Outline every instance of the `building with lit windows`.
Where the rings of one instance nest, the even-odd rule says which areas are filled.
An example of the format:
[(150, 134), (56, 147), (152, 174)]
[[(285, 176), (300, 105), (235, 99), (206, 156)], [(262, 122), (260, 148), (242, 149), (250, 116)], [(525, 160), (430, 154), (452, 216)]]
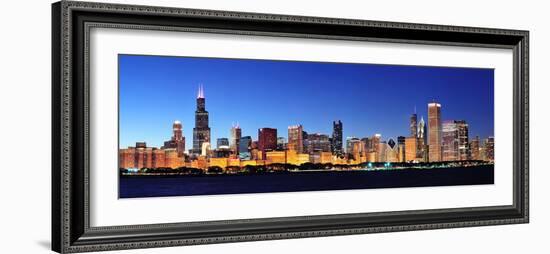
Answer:
[(494, 156), (494, 137), (488, 137), (485, 141), (483, 145), (484, 145), (484, 148), (485, 160), (490, 161), (494, 161), (495, 157)]
[(417, 157), (417, 146), (418, 148), (417, 141), (418, 141), (417, 137), (406, 137), (405, 140), (405, 161), (407, 162), (411, 162), (416, 161)]
[(239, 146), (242, 133), (242, 131), (238, 123), (235, 126), (234, 124), (230, 130), (230, 149), (236, 154), (238, 154), (240, 150), (239, 151)]
[(265, 154), (267, 151), (271, 151), (276, 150), (277, 146), (277, 129), (271, 128), (262, 128), (258, 130), (258, 150), (262, 152), (262, 158), (265, 158)]
[(287, 148), (290, 150), (294, 150), (298, 152), (299, 153), (303, 153), (304, 151), (304, 133), (302, 125), (295, 125), (293, 126), (289, 126), (288, 129), (288, 139)]
[(470, 156), (469, 157), (470, 152), (469, 141), (469, 129), (468, 125), (465, 120), (461, 120), (459, 121), (455, 121), (456, 125), (457, 125), (458, 137), (458, 160), (468, 160)]
[(318, 133), (314, 133), (312, 134), (308, 134), (307, 145), (308, 150), (304, 152), (306, 152), (310, 154), (312, 154), (319, 151), (324, 152), (330, 152), (330, 146), (331, 146), (328, 135)]
[(442, 125), (442, 161), (455, 161), (459, 159), (459, 143), (458, 126), (457, 121), (445, 121)]
[(333, 154), (338, 155), (340, 155), (344, 153), (343, 146), (343, 126), (342, 122), (339, 120), (337, 121), (333, 121), (333, 130), (332, 137), (331, 142), (332, 140), (332, 150)]
[(470, 154), (470, 159), (473, 160), (480, 160), (482, 159), (480, 155), (480, 141), (479, 136), (477, 136), (469, 142)]
[(181, 122), (176, 120), (173, 124), (173, 134), (170, 140), (164, 142), (164, 145), (165, 146), (161, 147), (166, 149), (171, 148), (176, 149), (177, 152), (179, 157), (183, 157), (184, 156), (185, 146), (185, 138), (183, 135), (183, 126)]
[(268, 151), (270, 152), (266, 152), (266, 157), (265, 159), (268, 164), (278, 163), (282, 164), (286, 163), (286, 152), (284, 151)]
[(441, 119), (441, 104), (433, 102), (428, 104), (428, 138), (429, 154), (428, 158), (430, 162), (437, 162), (442, 160), (441, 143), (441, 135), (442, 129), (441, 131), (442, 126)]

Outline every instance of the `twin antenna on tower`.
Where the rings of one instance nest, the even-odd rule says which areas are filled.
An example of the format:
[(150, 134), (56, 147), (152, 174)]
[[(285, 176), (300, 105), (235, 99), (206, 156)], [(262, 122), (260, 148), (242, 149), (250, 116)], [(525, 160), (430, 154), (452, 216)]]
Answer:
[(203, 84), (199, 84), (198, 95), (197, 93), (197, 98), (205, 98), (204, 95), (204, 91)]

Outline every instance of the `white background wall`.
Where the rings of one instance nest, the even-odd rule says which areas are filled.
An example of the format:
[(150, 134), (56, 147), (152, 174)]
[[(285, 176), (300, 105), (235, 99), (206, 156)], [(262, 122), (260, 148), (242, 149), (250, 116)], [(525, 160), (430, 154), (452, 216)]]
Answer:
[[(550, 192), (548, 181), (550, 174), (543, 161), (550, 141), (545, 128), (549, 124), (547, 112), (550, 80), (547, 75), (550, 64), (550, 32), (544, 21), (548, 22), (548, 8), (544, 1), (494, 1), (464, 0), (451, 2), (432, 0), (372, 1), (350, 0), (328, 1), (283, 0), (271, 1), (221, 0), (163, 1), (120, 1), (115, 2), (255, 12), (334, 17), (501, 28), (524, 29), (531, 31), (531, 74), (531, 224), (362, 235), (241, 243), (126, 251), (121, 253), (296, 253), (382, 252), (395, 253), (511, 253), (515, 252), (546, 253), (549, 248), (543, 240), (548, 240), (547, 228), (550, 224), (550, 202), (546, 195)], [(0, 191), (1, 198), (0, 221), (0, 253), (48, 253), (50, 241), (50, 89), (50, 1), (6, 1), (2, 3), (0, 53), (1, 70), (0, 75)]]

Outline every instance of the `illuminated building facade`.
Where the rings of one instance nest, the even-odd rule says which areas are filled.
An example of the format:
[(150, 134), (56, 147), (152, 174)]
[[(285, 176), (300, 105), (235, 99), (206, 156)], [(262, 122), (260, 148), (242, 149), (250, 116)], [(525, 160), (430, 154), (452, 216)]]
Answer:
[(398, 136), (397, 139), (397, 151), (398, 161), (401, 162), (405, 162), (405, 147), (406, 137), (402, 136)]
[(277, 129), (271, 128), (260, 128), (258, 131), (258, 148), (262, 153), (263, 157), (261, 158), (265, 158), (265, 154), (267, 151), (271, 151), (276, 150), (277, 146)]
[(489, 137), (485, 140), (484, 144), (484, 148), (485, 160), (490, 161), (494, 161), (495, 157), (494, 156), (494, 137)]
[(306, 152), (310, 154), (312, 154), (319, 151), (324, 152), (331, 152), (330, 148), (331, 146), (328, 135), (317, 133), (313, 133), (315, 134), (308, 134), (307, 145), (308, 150), (304, 152)]
[(298, 152), (299, 153), (303, 153), (304, 149), (304, 133), (302, 125), (296, 125), (294, 126), (289, 126), (288, 129), (288, 142), (287, 147), (289, 150), (293, 150)]
[(468, 160), (470, 156), (469, 137), (469, 129), (468, 125), (465, 120), (461, 120), (455, 122), (457, 126), (458, 134), (458, 159), (461, 160)]
[(480, 155), (480, 143), (479, 136), (477, 136), (469, 142), (470, 154), (470, 159), (473, 160), (482, 160), (482, 159)]
[(238, 154), (240, 151), (239, 147), (240, 143), (240, 140), (242, 135), (242, 131), (238, 123), (230, 129), (230, 149), (236, 154)]
[(442, 161), (455, 161), (459, 159), (459, 143), (458, 126), (457, 121), (445, 121), (442, 125)]
[(267, 163), (278, 163), (282, 164), (286, 163), (286, 152), (284, 151), (268, 151), (270, 152), (266, 152), (266, 159)]
[(406, 137), (405, 140), (405, 161), (408, 162), (416, 161), (417, 157), (417, 150), (418, 146), (417, 143), (418, 139), (415, 137)]
[(441, 119), (441, 105), (438, 103), (428, 103), (428, 136), (429, 154), (428, 158), (430, 162), (437, 162), (442, 160), (441, 143), (441, 130), (442, 126)]
[[(153, 148), (153, 163), (152, 168), (161, 168), (166, 167), (165, 157), (165, 151), (166, 150)], [(176, 151), (177, 153), (177, 150)]]
[(370, 146), (371, 150), (369, 150), (369, 153), (373, 153), (372, 157), (376, 159), (373, 160), (368, 159), (370, 160), (368, 161), (375, 162), (379, 162), (380, 155), (380, 145), (379, 145), (381, 141), (381, 134), (376, 134), (372, 136), (370, 140)]
[(183, 157), (184, 156), (185, 146), (185, 138), (183, 135), (183, 127), (181, 122), (176, 120), (173, 124), (173, 134), (170, 140), (169, 141), (165, 141), (164, 144), (163, 148), (171, 148), (176, 149), (177, 152), (179, 157)]

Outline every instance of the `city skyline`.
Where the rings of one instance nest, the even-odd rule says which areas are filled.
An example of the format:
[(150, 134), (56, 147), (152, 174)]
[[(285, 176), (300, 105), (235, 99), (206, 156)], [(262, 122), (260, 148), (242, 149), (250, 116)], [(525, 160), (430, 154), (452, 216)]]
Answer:
[[(177, 120), (182, 123), (186, 150), (192, 149), (196, 97), (206, 98), (206, 108), (210, 115), (211, 143), (213, 149), (218, 138), (231, 138), (230, 129), (236, 122), (241, 126), (242, 136), (251, 136), (253, 140), (258, 140), (257, 131), (262, 128), (274, 128), (278, 130), (277, 137), (285, 137), (288, 142), (287, 130), (289, 126), (302, 125), (305, 132), (332, 135), (334, 121), (340, 120), (344, 123), (343, 137), (370, 137), (376, 133), (382, 134), (382, 140), (408, 135), (410, 131), (408, 125), (411, 114), (416, 113), (419, 120), (428, 121), (427, 104), (433, 101), (443, 104), (454, 101), (461, 105), (447, 104), (441, 114), (441, 120), (466, 120), (470, 125), (470, 138), (493, 136), (493, 70), (480, 69), (333, 63), (222, 59), (119, 55), (120, 94), (120, 148), (131, 146), (138, 141), (146, 142), (148, 146), (160, 147), (171, 134), (168, 127)], [(344, 89), (326, 90), (330, 82), (339, 84), (348, 81)], [(280, 76), (278, 85), (270, 86), (276, 73), (285, 73), (285, 70), (295, 74)], [(393, 91), (389, 96), (378, 95), (389, 88)], [(444, 92), (434, 94), (438, 86), (444, 86)], [(424, 92), (409, 92), (416, 83), (417, 89)], [(202, 72), (209, 73), (203, 78), (198, 78)], [(200, 88), (197, 96), (198, 84), (205, 84)], [(411, 104), (409, 111), (404, 107)], [(377, 92), (370, 95), (369, 90)], [(250, 72), (252, 67), (256, 74)]]

